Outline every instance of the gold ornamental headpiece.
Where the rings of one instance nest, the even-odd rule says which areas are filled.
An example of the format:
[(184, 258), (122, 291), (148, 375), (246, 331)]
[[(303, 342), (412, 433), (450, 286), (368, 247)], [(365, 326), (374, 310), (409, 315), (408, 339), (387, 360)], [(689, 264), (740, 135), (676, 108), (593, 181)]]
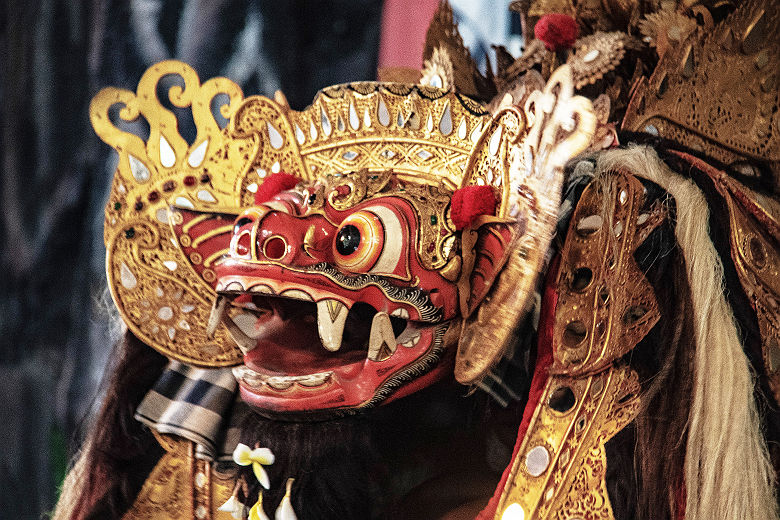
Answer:
[[(364, 82), (331, 87), (320, 92), (309, 107), (301, 111), (292, 110), (280, 94), (274, 100), (258, 96), (244, 98), (238, 86), (223, 77), (201, 83), (192, 68), (180, 62), (168, 61), (153, 66), (142, 77), (136, 92), (107, 87), (92, 100), (90, 116), (98, 135), (119, 152), (119, 162), (106, 209), (105, 234), (109, 286), (120, 313), (135, 335), (167, 356), (200, 366), (229, 366), (240, 362), (240, 352), (221, 324), (211, 336), (208, 325), (215, 281), (214, 263), (227, 253), (225, 235), (231, 233), (235, 215), (253, 203), (254, 194), (267, 175), (283, 171), (307, 181), (333, 174), (362, 171), (393, 172), (404, 181), (451, 191), (469, 184), (493, 185), (500, 196), (497, 218), (517, 221), (521, 230), (513, 247), (520, 247), (526, 259), (514, 268), (515, 283), (503, 284), (527, 293), (543, 255), (552, 233), (558, 201), (555, 186), (561, 187), (563, 162), (589, 144), (595, 122), (588, 102), (574, 97), (568, 68), (556, 73), (545, 90), (531, 94), (524, 106), (507, 107), (492, 116), (478, 103), (450, 89), (407, 84)], [(467, 383), (481, 376), (500, 355), (510, 331), (503, 331), (501, 341), (486, 340), (479, 326), (467, 325), (458, 360), (469, 360), (468, 371), (462, 362), (459, 379)], [(178, 76), (180, 84), (167, 90), (169, 101), (176, 107), (190, 109), (197, 133), (190, 143), (179, 133), (177, 118), (158, 98), (159, 85), (165, 76)], [(144, 118), (151, 130), (145, 138), (123, 130), (115, 115), (124, 122)], [(184, 224), (178, 209), (196, 210), (202, 215)], [(444, 222), (436, 247), (442, 248), (449, 229)], [(208, 232), (198, 231), (209, 221)], [(173, 226), (182, 227), (182, 233), (174, 233)]]
[(623, 121), (623, 129), (650, 133), (680, 142), (744, 173), (746, 164), (765, 163), (772, 174), (770, 181), (775, 192), (780, 192), (780, 140), (777, 135), (780, 124), (780, 9), (762, 0), (747, 0), (738, 5), (735, 11), (711, 30), (691, 33), (683, 42), (666, 52), (649, 78), (642, 78), (636, 89)]

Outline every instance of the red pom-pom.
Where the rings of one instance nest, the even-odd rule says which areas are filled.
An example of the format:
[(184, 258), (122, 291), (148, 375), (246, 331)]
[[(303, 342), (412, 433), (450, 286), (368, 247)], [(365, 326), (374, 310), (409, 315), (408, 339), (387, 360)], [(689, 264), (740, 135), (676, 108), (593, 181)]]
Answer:
[(570, 16), (563, 14), (548, 14), (541, 17), (535, 26), (534, 30), (534, 34), (536, 38), (542, 41), (547, 49), (553, 51), (557, 51), (571, 48), (574, 44), (578, 35), (578, 26), (576, 20)]
[(454, 192), (451, 201), (451, 218), (455, 225), (457, 230), (461, 230), (471, 225), (481, 215), (494, 215), (497, 203), (494, 189), (489, 186), (470, 185), (459, 189)]
[(259, 204), (264, 203), (283, 191), (291, 189), (297, 185), (300, 181), (296, 176), (284, 172), (281, 172), (269, 175), (259, 187), (254, 197), (255, 204)]

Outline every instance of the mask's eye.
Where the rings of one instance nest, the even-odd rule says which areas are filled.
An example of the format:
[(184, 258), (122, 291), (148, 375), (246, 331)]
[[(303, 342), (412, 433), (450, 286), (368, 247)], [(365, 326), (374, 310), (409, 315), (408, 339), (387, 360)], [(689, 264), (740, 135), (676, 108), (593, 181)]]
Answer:
[(373, 213), (366, 211), (359, 211), (348, 216), (342, 223), (336, 235), (334, 245), (334, 254), (336, 261), (339, 266), (354, 272), (367, 272), (375, 265), (381, 254), (385, 240), (385, 230), (379, 217)]
[(396, 213), (387, 207), (377, 205), (365, 208), (350, 215), (343, 220), (336, 234), (333, 251), (336, 262), (342, 268), (355, 272), (383, 274), (395, 274), (399, 268), (403, 273), (407, 269), (405, 265), (399, 265), (405, 233), (405, 229)]

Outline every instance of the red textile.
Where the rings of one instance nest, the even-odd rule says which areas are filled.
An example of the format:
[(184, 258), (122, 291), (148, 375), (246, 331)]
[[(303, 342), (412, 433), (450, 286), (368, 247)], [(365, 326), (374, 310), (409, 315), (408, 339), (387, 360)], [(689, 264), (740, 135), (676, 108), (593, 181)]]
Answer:
[(576, 20), (568, 15), (555, 13), (542, 16), (534, 27), (534, 36), (538, 39), (542, 41), (547, 49), (553, 51), (565, 50), (571, 48), (574, 44), (578, 35), (578, 26)]
[(560, 257), (556, 256), (552, 261), (545, 282), (539, 326), (536, 364), (532, 380), (527, 403), (524, 410), (522, 421), (518, 429), (518, 434), (511, 461), (505, 470), (493, 496), (486, 507), (481, 511), (475, 520), (492, 520), (495, 516), (499, 502), (507, 483), (512, 465), (519, 455), (519, 450), (526, 434), (530, 421), (541, 398), (549, 376), (548, 370), (553, 360), (553, 332), (558, 295), (557, 290), (557, 279)]
[(461, 230), (469, 226), (481, 215), (491, 215), (495, 214), (497, 202), (494, 190), (491, 186), (482, 186), (474, 185), (464, 187), (456, 190), (452, 197), (451, 204), (451, 218), (457, 230)]
[(291, 189), (297, 185), (300, 180), (294, 175), (282, 172), (269, 175), (260, 186), (255, 194), (254, 199), (255, 204), (260, 204), (266, 202), (283, 191)]

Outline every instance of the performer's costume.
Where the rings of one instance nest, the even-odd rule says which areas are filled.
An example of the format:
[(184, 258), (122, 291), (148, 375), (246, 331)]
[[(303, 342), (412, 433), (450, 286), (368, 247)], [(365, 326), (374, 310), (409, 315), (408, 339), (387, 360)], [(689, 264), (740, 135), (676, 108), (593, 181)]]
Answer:
[[(326, 88), (302, 111), (291, 110), (282, 97), (247, 97), (224, 77), (201, 83), (190, 66), (172, 61), (156, 64), (142, 77), (136, 92), (107, 88), (95, 97), (89, 112), (98, 135), (120, 153), (106, 213), (107, 270), (112, 296), (132, 336), (172, 360), (164, 371), (150, 372), (133, 411), (153, 446), (122, 472), (124, 501), (114, 499), (111, 473), (85, 493), (97, 437), (71, 472), (56, 518), (85, 518), (123, 503), (123, 518), (275, 518), (479, 518), (483, 519), (778, 518), (775, 483), (780, 387), (780, 202), (779, 90), (780, 13), (769, 4), (754, 0), (736, 6), (683, 3), (661, 8), (641, 2), (516, 2), (512, 7), (533, 18), (554, 11), (577, 17), (583, 37), (561, 17), (542, 17), (521, 58), (498, 49), (498, 72), (482, 77), (463, 46), (445, 2), (432, 23), (420, 84), (362, 82)], [(169, 74), (182, 78), (167, 94), (172, 106), (191, 109), (197, 133), (190, 143), (178, 133), (176, 116), (158, 100), (158, 82)], [(122, 120), (146, 119), (149, 137), (120, 131), (112, 120), (115, 105)], [(646, 39), (606, 30), (640, 27)], [(449, 382), (454, 378), (480, 395), (468, 397)], [(507, 452), (498, 438), (508, 425), (513, 435)], [(648, 45), (662, 56), (653, 70)]]

